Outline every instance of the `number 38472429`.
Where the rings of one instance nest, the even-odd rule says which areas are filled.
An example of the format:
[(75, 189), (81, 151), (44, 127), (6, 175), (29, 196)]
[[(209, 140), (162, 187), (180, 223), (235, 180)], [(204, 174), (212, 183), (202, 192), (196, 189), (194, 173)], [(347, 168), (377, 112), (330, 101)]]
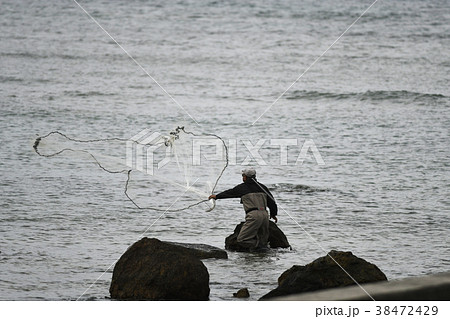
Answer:
[(433, 316), (438, 314), (438, 306), (376, 306), (376, 315), (397, 315), (401, 316), (405, 315), (412, 316)]

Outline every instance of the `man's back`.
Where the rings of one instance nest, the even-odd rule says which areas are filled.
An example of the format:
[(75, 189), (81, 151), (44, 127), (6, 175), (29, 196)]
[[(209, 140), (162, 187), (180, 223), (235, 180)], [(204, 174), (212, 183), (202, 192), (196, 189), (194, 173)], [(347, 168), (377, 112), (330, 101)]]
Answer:
[[(270, 215), (273, 219), (277, 214), (277, 206), (273, 197), (268, 188), (264, 184), (260, 183), (254, 178), (249, 178), (244, 182), (238, 185), (233, 188), (220, 193), (216, 195), (216, 199), (235, 198), (241, 198), (241, 203), (244, 204), (244, 208), (247, 213), (248, 208), (264, 206), (264, 210), (267, 206), (270, 211)], [(262, 197), (254, 206), (249, 199), (244, 200), (244, 196), (250, 194), (260, 194), (255, 197)]]

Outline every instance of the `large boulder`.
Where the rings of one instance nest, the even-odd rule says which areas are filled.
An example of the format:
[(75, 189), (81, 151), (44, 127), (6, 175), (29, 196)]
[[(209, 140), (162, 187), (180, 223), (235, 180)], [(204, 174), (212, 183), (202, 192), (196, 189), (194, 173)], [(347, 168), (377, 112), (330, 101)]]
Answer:
[[(269, 240), (268, 238), (270, 248), (289, 248), (290, 245), (285, 235), (281, 230), (274, 222), (270, 221), (269, 224)], [(237, 242), (237, 238), (242, 227), (245, 222), (242, 222), (236, 226), (234, 230), (233, 234), (229, 235), (225, 240), (225, 248), (232, 251), (240, 251), (244, 252), (249, 250), (248, 248), (241, 245)]]
[(121, 257), (114, 268), (110, 290), (111, 298), (121, 300), (184, 300), (188, 301), (199, 300), (209, 300), (209, 273), (200, 259), (193, 254), (191, 249), (177, 245), (166, 243), (154, 238), (150, 239), (145, 237), (132, 245)]
[(282, 274), (278, 279), (278, 287), (262, 297), (261, 300), (282, 296), (331, 288), (349, 286), (358, 284), (362, 284), (380, 281), (387, 281), (385, 274), (375, 265), (355, 256), (350, 252), (336, 251), (332, 250), (325, 256), (317, 259), (305, 266), (294, 266)]

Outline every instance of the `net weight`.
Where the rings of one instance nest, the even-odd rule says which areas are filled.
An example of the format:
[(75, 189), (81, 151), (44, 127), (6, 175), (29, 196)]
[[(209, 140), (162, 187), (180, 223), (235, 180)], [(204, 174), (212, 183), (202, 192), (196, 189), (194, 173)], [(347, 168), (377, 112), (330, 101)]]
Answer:
[(438, 307), (436, 306), (393, 306), (376, 306), (376, 315), (397, 315), (401, 316), (405, 315), (410, 316), (428, 316), (432, 315), (433, 316), (438, 314)]

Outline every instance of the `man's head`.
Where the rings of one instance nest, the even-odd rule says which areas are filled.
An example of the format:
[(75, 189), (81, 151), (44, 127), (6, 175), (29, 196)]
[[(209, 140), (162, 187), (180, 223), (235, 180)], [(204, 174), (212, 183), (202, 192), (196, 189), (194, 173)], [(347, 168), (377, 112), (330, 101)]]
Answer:
[(243, 169), (242, 172), (243, 181), (245, 182), (247, 179), (256, 178), (256, 170), (253, 168), (245, 168), (247, 169)]

